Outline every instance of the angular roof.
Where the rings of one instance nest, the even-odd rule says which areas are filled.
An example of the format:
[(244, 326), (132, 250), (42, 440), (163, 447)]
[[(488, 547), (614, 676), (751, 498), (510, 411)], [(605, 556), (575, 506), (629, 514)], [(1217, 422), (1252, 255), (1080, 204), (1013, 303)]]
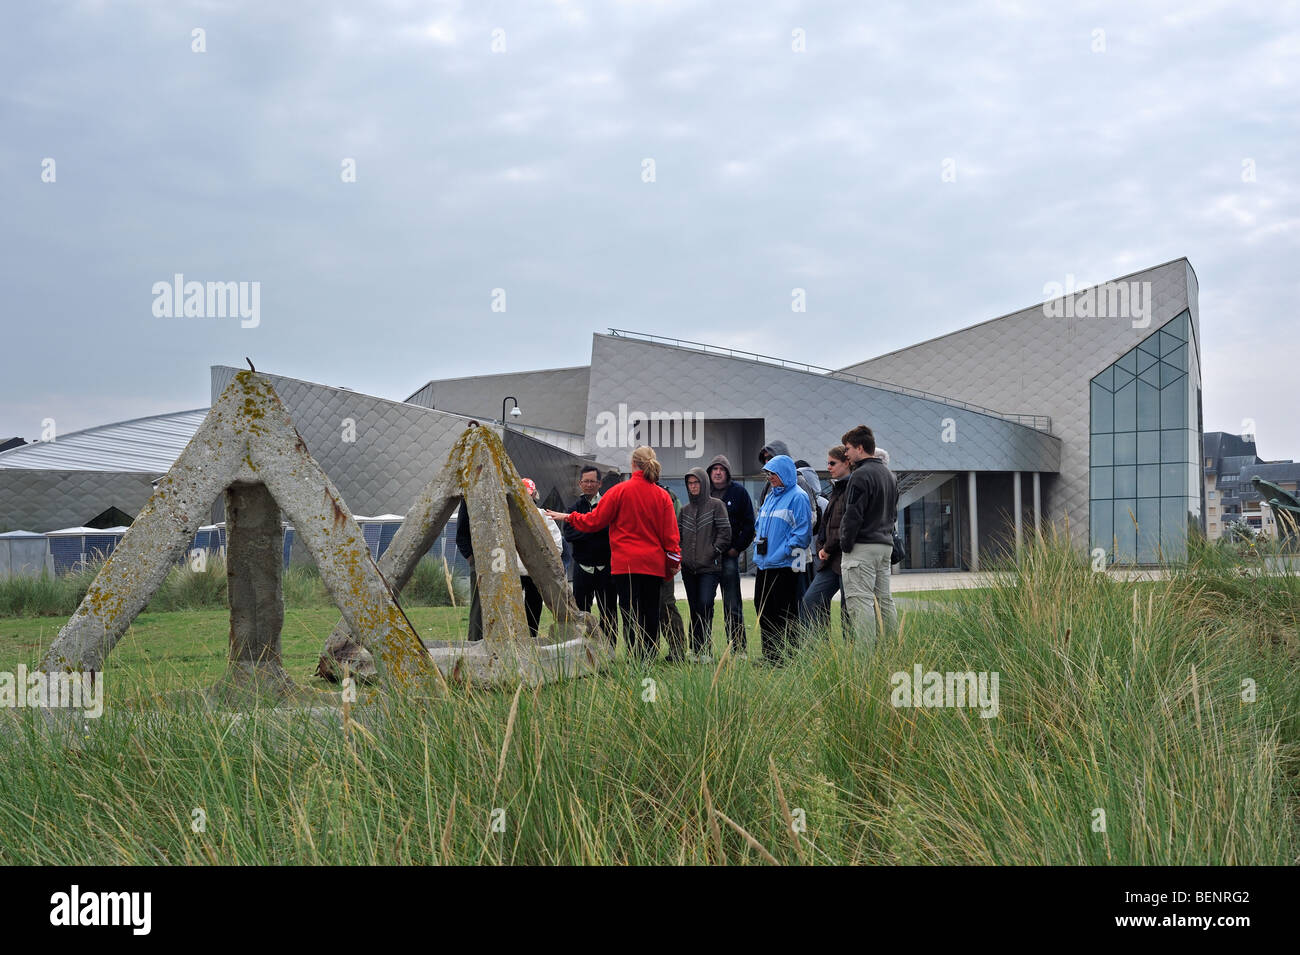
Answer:
[(1220, 458), (1220, 475), (1232, 477), (1238, 476), (1245, 469), (1259, 462), (1257, 456), (1253, 455), (1231, 455)]
[(1240, 473), (1242, 484), (1249, 484), (1251, 477), (1258, 476), (1263, 479), (1275, 483), (1282, 481), (1300, 481), (1300, 464), (1290, 461), (1281, 462), (1261, 462), (1244, 466)]
[[(880, 443), (890, 451), (895, 470), (977, 470), (1057, 472), (1061, 456), (1061, 441), (1048, 431), (1046, 418), (1023, 420), (909, 389), (813, 370), (810, 366), (767, 360), (735, 351), (618, 332), (595, 336), (586, 428), (590, 449), (618, 453), (602, 446), (603, 432), (618, 433), (609, 421), (637, 410), (692, 418), (702, 424), (753, 420), (762, 427), (764, 438), (797, 442), (796, 453), (812, 460), (808, 449), (836, 445), (847, 426), (869, 419)], [(670, 440), (668, 448), (651, 441), (670, 470), (691, 455)], [(945, 422), (952, 422), (952, 435), (960, 434), (960, 441), (944, 439)], [(739, 473), (748, 473), (748, 464), (732, 460)]]
[(208, 412), (207, 407), (146, 417), (99, 426), (58, 436), (53, 441), (28, 444), (0, 453), (0, 469), (86, 471), (139, 472), (165, 473), (194, 434)]
[(1249, 456), (1253, 459), (1257, 456), (1255, 441), (1242, 436), (1223, 432), (1207, 432), (1204, 436), (1204, 457), (1213, 463), (1205, 469), (1212, 473), (1221, 469), (1221, 461), (1227, 457)]
[(568, 367), (454, 378), (430, 381), (406, 400), (412, 404), (469, 416), (482, 420), (495, 421), (500, 418), (503, 401), (507, 396), (515, 397), (523, 414), (520, 419), (511, 419), (512, 424), (528, 425), (579, 436), (583, 430), (590, 374), (589, 366)]

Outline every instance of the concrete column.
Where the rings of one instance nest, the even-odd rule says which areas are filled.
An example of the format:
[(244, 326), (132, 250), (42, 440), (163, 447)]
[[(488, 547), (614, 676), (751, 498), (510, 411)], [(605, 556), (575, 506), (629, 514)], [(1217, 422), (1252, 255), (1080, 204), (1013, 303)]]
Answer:
[(281, 632), (284, 615), (281, 583), (283, 559), (283, 541), (279, 506), (265, 485), (260, 484), (232, 484), (225, 492), (227, 536), (227, 570), (230, 617), (229, 677), (238, 684), (250, 681), (269, 682), (274, 689), (287, 689), (292, 683), (281, 665)]
[(969, 532), (971, 550), (970, 565), (970, 571), (979, 571), (979, 550), (976, 479), (976, 472), (968, 471)]
[(1023, 510), (1021, 472), (1017, 471), (1013, 473), (1013, 499), (1014, 521), (1015, 549), (1017, 561), (1021, 560), (1023, 552)]
[(1034, 521), (1034, 530), (1036, 539), (1041, 540), (1042, 531), (1041, 524), (1041, 481), (1039, 472), (1033, 472), (1032, 488)]

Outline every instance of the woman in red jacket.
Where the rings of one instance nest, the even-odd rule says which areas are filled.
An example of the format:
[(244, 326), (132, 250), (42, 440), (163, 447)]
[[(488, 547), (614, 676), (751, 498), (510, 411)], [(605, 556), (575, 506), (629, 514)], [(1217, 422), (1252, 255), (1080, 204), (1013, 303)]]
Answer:
[(680, 566), (680, 545), (676, 515), (668, 492), (655, 484), (662, 470), (652, 448), (644, 446), (635, 449), (631, 455), (632, 476), (603, 494), (595, 509), (585, 514), (548, 511), (548, 515), (584, 533), (608, 528), (611, 550), (611, 571), (621, 613), (629, 652), (643, 659), (651, 659), (657, 650), (659, 625), (659, 597), (664, 578), (675, 575)]

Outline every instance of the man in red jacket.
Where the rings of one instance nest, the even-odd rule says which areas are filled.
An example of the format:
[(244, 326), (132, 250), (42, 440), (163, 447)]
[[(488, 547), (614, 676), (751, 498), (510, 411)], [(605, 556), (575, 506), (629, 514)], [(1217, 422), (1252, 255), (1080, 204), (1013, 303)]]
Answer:
[(657, 650), (659, 626), (659, 594), (665, 578), (675, 575), (681, 564), (680, 543), (675, 512), (667, 491), (655, 484), (662, 470), (652, 448), (641, 446), (631, 456), (632, 476), (603, 494), (595, 509), (585, 514), (547, 511), (550, 516), (579, 531), (590, 532), (608, 528), (611, 551), (611, 569), (617, 594), (629, 654), (649, 661)]

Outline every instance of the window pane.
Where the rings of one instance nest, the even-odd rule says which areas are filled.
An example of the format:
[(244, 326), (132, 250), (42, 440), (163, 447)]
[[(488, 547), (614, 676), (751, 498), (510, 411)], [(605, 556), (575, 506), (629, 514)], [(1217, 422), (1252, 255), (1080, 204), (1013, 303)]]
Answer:
[(1171, 560), (1180, 560), (1186, 556), (1186, 536), (1188, 516), (1187, 499), (1182, 497), (1168, 498), (1161, 499), (1161, 538), (1164, 558)]
[(1108, 391), (1094, 384), (1091, 388), (1092, 403), (1091, 410), (1091, 429), (1093, 433), (1108, 433), (1113, 431), (1113, 395)]
[[(1136, 431), (1137, 409), (1137, 382), (1134, 380), (1125, 385), (1116, 392), (1114, 409), (1115, 431)], [(1177, 423), (1168, 427), (1184, 427), (1186, 422), (1181, 420)]]
[(1186, 409), (1187, 397), (1186, 376), (1182, 376), (1175, 382), (1163, 389), (1161, 407), (1161, 428), (1185, 428), (1187, 424)]
[(1123, 465), (1136, 464), (1136, 458), (1137, 434), (1131, 431), (1114, 435), (1114, 463)]
[(1161, 537), (1161, 522), (1160, 518), (1161, 498), (1139, 499), (1137, 503), (1138, 533), (1138, 544), (1137, 551), (1138, 561), (1142, 563), (1153, 563), (1157, 560)]
[(1093, 500), (1090, 505), (1090, 532), (1092, 547), (1100, 547), (1104, 549), (1108, 556), (1112, 554), (1113, 548), (1113, 502), (1109, 500)]
[(1137, 489), (1137, 497), (1142, 498), (1153, 498), (1161, 496), (1161, 478), (1160, 465), (1144, 465), (1138, 466)]
[(1117, 542), (1116, 553), (1117, 559), (1132, 562), (1136, 557), (1136, 533), (1134, 523), (1136, 519), (1137, 503), (1135, 499), (1117, 499), (1114, 503), (1114, 535)]
[(1188, 452), (1186, 432), (1179, 430), (1167, 430), (1161, 432), (1161, 462), (1182, 462), (1188, 460), (1186, 456)]
[(1090, 469), (1091, 483), (1091, 498), (1096, 499), (1107, 499), (1113, 497), (1113, 469), (1109, 467), (1094, 467)]
[(1161, 464), (1161, 496), (1182, 495), (1187, 494), (1187, 474), (1189, 470), (1196, 470), (1183, 463)]
[(1114, 497), (1135, 497), (1137, 492), (1136, 479), (1136, 467), (1130, 466), (1115, 466), (1114, 471)]
[(1179, 370), (1184, 371), (1188, 370), (1187, 362), (1188, 352), (1188, 347), (1185, 345), (1181, 345), (1163, 358), (1164, 362)]
[(1167, 333), (1183, 341), (1187, 341), (1189, 337), (1189, 321), (1190, 311), (1184, 311), (1178, 316), (1166, 325), (1164, 329)]
[(1151, 430), (1160, 428), (1160, 389), (1144, 381), (1138, 381), (1138, 387), (1137, 426), (1139, 430)]
[(1156, 431), (1145, 431), (1137, 433), (1137, 464), (1154, 464), (1160, 462), (1160, 433)]
[(1113, 464), (1113, 437), (1109, 434), (1094, 434), (1091, 439), (1090, 465), (1094, 467), (1099, 466), (1108, 466)]

